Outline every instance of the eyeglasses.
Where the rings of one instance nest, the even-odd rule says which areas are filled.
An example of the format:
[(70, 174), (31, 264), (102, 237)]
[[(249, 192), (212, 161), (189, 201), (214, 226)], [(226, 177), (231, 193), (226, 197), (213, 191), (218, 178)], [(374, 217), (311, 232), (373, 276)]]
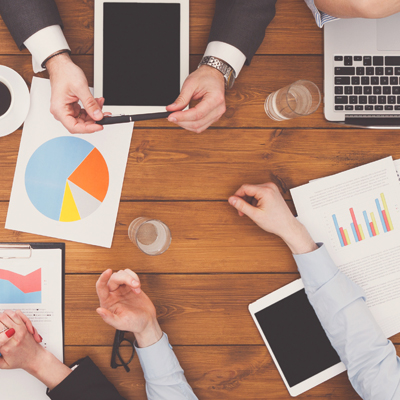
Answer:
[[(116, 330), (113, 346), (111, 360), (111, 368), (115, 369), (118, 367), (123, 366), (127, 373), (131, 371), (128, 365), (132, 360), (135, 354), (135, 350), (133, 340), (124, 337), (125, 331)], [(126, 361), (130, 352), (129, 349), (123, 352), (123, 355), (120, 354), (120, 347), (123, 341), (129, 342), (131, 349), (131, 353), (130, 357), (128, 361)]]

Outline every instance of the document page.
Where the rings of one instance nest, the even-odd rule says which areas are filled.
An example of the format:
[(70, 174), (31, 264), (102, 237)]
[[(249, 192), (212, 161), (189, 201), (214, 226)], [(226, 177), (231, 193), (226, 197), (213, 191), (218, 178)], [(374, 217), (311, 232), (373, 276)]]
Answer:
[[(43, 339), (42, 345), (56, 356), (63, 363), (63, 303), (62, 286), (63, 280), (62, 257), (62, 249), (56, 249), (33, 249), (31, 258), (25, 259), (0, 259), (0, 311), (9, 310), (20, 310), (27, 315)], [(35, 400), (48, 400), (46, 393), (46, 386), (22, 370), (0, 370), (0, 377), (1, 399), (18, 400), (24, 399)]]
[(313, 181), (308, 184), (292, 189), (291, 192), (300, 222), (304, 223), (315, 242), (323, 242), (337, 267), (352, 280), (364, 289), (368, 306), (387, 337), (400, 333), (400, 187), (395, 165), (391, 157), (384, 159), (331, 176)]

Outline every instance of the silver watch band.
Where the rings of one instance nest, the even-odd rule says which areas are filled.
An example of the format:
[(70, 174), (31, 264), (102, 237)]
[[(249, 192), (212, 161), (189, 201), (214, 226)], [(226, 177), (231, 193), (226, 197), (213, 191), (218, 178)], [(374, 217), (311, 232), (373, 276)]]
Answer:
[(235, 73), (232, 67), (227, 63), (215, 57), (211, 56), (204, 56), (200, 62), (198, 66), (198, 68), (203, 65), (207, 65), (212, 67), (216, 69), (222, 73), (224, 77), (225, 81), (225, 86), (230, 89), (233, 85), (235, 78)]

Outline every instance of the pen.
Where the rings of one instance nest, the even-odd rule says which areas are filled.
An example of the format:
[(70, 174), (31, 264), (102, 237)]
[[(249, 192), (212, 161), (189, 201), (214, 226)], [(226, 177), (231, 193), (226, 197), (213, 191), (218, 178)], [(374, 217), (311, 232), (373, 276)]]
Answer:
[(157, 119), (162, 118), (166, 118), (173, 112), (161, 112), (157, 113), (153, 113), (133, 115), (108, 116), (103, 117), (103, 119), (99, 121), (96, 121), (97, 124), (103, 125), (123, 123), (146, 120)]

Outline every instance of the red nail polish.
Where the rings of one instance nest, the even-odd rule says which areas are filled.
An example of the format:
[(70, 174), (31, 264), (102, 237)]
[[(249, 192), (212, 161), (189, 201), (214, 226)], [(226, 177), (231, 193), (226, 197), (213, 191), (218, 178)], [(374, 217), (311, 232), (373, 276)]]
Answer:
[(15, 333), (15, 329), (13, 328), (10, 329), (5, 332), (8, 338), (12, 337)]

